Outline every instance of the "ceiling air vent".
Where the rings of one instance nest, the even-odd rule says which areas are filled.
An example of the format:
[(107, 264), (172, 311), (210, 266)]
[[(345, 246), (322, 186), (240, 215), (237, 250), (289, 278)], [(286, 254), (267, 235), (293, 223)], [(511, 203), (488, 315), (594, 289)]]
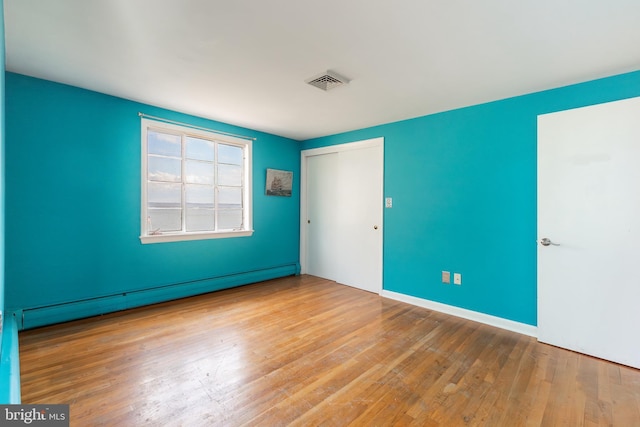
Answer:
[(320, 89), (327, 91), (335, 88), (349, 83), (349, 80), (331, 71), (328, 71), (316, 77), (306, 80), (306, 84), (307, 83)]

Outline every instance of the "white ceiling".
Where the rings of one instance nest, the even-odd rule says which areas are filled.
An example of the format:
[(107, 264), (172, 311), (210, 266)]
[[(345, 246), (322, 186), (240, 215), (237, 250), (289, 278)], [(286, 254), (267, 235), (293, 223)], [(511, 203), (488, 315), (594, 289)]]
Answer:
[[(321, 0), (4, 0), (5, 11), (7, 70), (71, 85), (300, 140), (372, 126), (640, 69), (640, 0)], [(330, 69), (352, 80), (350, 84), (325, 93), (304, 81)]]

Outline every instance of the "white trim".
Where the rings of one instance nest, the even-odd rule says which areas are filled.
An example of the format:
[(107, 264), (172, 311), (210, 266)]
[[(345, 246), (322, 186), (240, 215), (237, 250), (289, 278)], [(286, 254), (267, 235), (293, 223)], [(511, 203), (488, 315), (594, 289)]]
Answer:
[(306, 218), (308, 218), (307, 211), (307, 159), (308, 155), (307, 150), (301, 150), (300, 193), (300, 239), (299, 256), (300, 270), (301, 274), (307, 274), (307, 227), (305, 226)]
[(195, 233), (167, 234), (140, 236), (141, 244), (159, 243), (183, 241), (198, 240), (238, 237), (244, 237), (251, 236), (255, 230), (241, 230), (239, 231), (229, 231), (217, 232)]
[(386, 290), (382, 290), (381, 296), (391, 299), (428, 309), (450, 315), (477, 322), (507, 330), (532, 337), (537, 338), (537, 327), (482, 313), (424, 299)]
[[(381, 193), (384, 198), (384, 137), (378, 137), (365, 140), (310, 149), (301, 151), (300, 196), (300, 262), (301, 274), (307, 274), (307, 234), (306, 219), (308, 218), (307, 211), (307, 158), (314, 156), (360, 149), (378, 147), (382, 147), (383, 151), (383, 176), (381, 184)], [(383, 273), (384, 265), (383, 261), (384, 241), (384, 233), (382, 239), (382, 250), (380, 254), (381, 275), (380, 280), (381, 286), (377, 293), (382, 294), (384, 285), (383, 280)], [(384, 223), (384, 209), (381, 220)], [(382, 228), (384, 231), (384, 224), (382, 224)]]
[(138, 116), (144, 119), (149, 119), (154, 121), (158, 121), (170, 124), (174, 124), (179, 126), (186, 127), (203, 131), (215, 133), (220, 135), (224, 135), (232, 137), (250, 140), (254, 141), (258, 139), (255, 137), (246, 136), (227, 132), (212, 129), (191, 124), (168, 119), (146, 114), (139, 112)]
[(303, 160), (306, 157), (339, 152), (380, 146), (384, 146), (384, 137), (378, 137), (370, 139), (347, 143), (328, 146), (304, 150), (301, 152)]

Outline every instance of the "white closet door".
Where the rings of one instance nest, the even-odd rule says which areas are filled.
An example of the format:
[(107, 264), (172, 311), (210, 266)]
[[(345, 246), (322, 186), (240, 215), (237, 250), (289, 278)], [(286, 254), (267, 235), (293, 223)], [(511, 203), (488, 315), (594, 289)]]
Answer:
[(538, 337), (540, 341), (631, 366), (640, 368), (640, 340), (637, 335), (640, 322), (640, 274), (638, 270), (640, 245), (640, 97), (540, 116), (538, 120), (538, 241), (547, 238), (552, 242), (546, 246), (538, 244)]
[(340, 206), (338, 221), (338, 258), (343, 261), (338, 264), (336, 281), (373, 292), (381, 292), (382, 264), (382, 205), (383, 201), (382, 186), (382, 168), (383, 158), (382, 147), (376, 146), (362, 149), (344, 151), (339, 153), (339, 182), (338, 187)]
[(382, 284), (383, 152), (382, 138), (373, 140), (303, 151), (303, 192), (302, 203), (301, 254), (302, 272), (322, 277), (365, 290), (378, 293), (382, 290)]
[(337, 238), (338, 206), (334, 201), (338, 180), (338, 157), (337, 152), (309, 157), (307, 161), (307, 192), (308, 196), (307, 215), (307, 258), (306, 273), (332, 280), (337, 280), (338, 274), (338, 242)]

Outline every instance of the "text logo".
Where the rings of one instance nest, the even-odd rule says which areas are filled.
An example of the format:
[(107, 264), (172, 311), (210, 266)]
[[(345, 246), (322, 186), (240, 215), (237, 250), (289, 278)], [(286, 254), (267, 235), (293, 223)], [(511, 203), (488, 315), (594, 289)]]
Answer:
[(42, 404), (34, 405), (22, 404), (20, 405), (0, 405), (0, 426), (28, 426), (51, 427), (69, 427), (69, 405), (46, 405)]

